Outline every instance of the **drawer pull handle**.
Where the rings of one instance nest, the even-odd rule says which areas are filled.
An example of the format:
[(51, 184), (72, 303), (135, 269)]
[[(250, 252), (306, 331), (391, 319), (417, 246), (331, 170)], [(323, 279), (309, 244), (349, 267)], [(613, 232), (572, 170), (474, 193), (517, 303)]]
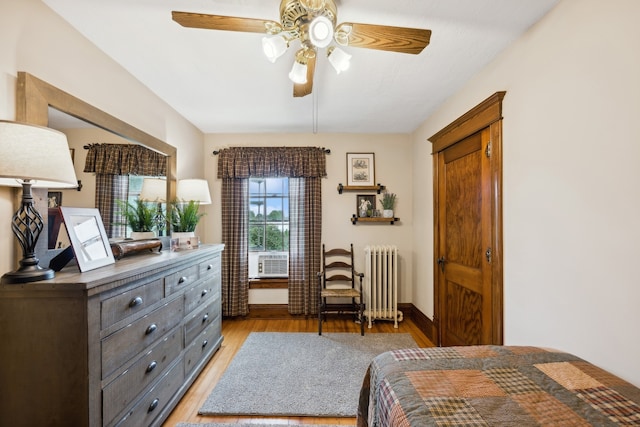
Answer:
[(155, 360), (151, 362), (146, 369), (146, 373), (149, 373), (153, 371), (157, 366), (157, 362)]
[(157, 397), (156, 400), (155, 398), (149, 406), (148, 411), (148, 412), (152, 412), (157, 407), (159, 403), (159, 399)]
[(133, 307), (139, 306), (143, 304), (143, 298), (140, 296), (138, 296), (136, 297), (130, 301), (129, 306), (131, 308), (135, 308)]
[(207, 340), (204, 340), (202, 344), (202, 348), (205, 348), (207, 346), (208, 342)]
[(202, 321), (202, 323), (205, 323), (208, 319), (209, 318), (208, 313), (204, 315)]
[(211, 264), (210, 263), (207, 267), (207, 270), (211, 270), (213, 269), (213, 265)]
[(178, 284), (182, 284), (186, 282), (188, 278), (185, 276), (183, 276), (179, 278), (178, 283)]
[(152, 333), (157, 329), (157, 325), (156, 324), (152, 324), (148, 326), (145, 332), (146, 335), (150, 335)]
[(204, 289), (201, 294), (201, 297), (203, 297), (207, 295), (208, 294), (208, 290)]

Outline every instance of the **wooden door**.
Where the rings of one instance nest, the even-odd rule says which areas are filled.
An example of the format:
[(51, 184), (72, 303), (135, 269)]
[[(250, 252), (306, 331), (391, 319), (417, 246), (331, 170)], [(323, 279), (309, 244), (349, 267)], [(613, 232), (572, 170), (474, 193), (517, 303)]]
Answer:
[[(438, 335), (438, 344), (442, 346), (488, 344), (502, 344), (502, 281), (501, 200), (500, 196), (501, 180), (501, 114), (496, 120), (467, 127), (467, 132), (460, 133), (460, 123), (431, 138), (434, 143), (434, 206), (434, 255), (435, 307), (434, 320)], [(477, 119), (477, 114), (473, 114), (469, 120)]]

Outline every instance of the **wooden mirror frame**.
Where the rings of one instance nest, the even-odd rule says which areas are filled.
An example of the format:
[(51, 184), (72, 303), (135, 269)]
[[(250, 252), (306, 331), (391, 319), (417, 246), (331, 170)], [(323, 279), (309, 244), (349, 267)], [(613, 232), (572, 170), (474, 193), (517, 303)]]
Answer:
[[(41, 80), (26, 72), (22, 71), (18, 73), (16, 100), (16, 120), (22, 122), (43, 126), (48, 126), (49, 120), (49, 107), (53, 108), (131, 141), (135, 142), (161, 153), (167, 156), (167, 200), (174, 200), (176, 192), (177, 148), (140, 130), (77, 98), (64, 91)], [(48, 250), (48, 233), (42, 233), (37, 243), (36, 254), (43, 266), (61, 250)], [(41, 212), (47, 212), (47, 204), (46, 189), (34, 189), (34, 195), (38, 196), (38, 192), (44, 190), (44, 197), (36, 197), (36, 209)]]

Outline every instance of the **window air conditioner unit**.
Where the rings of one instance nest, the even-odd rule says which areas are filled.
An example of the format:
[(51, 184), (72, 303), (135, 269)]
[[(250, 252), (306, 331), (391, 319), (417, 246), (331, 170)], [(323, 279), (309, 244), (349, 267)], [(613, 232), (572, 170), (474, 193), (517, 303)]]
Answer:
[(267, 255), (260, 255), (258, 258), (258, 277), (280, 277), (288, 275), (288, 254), (269, 254)]

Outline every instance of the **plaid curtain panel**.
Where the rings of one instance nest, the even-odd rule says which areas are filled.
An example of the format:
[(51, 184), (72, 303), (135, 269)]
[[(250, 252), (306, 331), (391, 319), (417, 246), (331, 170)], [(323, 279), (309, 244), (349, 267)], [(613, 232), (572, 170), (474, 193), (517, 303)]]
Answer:
[(222, 253), (222, 302), (223, 316), (243, 316), (248, 315), (248, 213), (246, 208), (248, 195), (248, 179), (223, 179), (221, 190), (221, 205), (222, 241), (225, 245), (225, 249)]
[(126, 227), (118, 224), (124, 224), (124, 218), (114, 211), (114, 200), (126, 200), (128, 196), (128, 191), (129, 179), (128, 175), (122, 176), (118, 175), (100, 174), (96, 174), (96, 184), (95, 205), (99, 211), (108, 237), (125, 237)]

